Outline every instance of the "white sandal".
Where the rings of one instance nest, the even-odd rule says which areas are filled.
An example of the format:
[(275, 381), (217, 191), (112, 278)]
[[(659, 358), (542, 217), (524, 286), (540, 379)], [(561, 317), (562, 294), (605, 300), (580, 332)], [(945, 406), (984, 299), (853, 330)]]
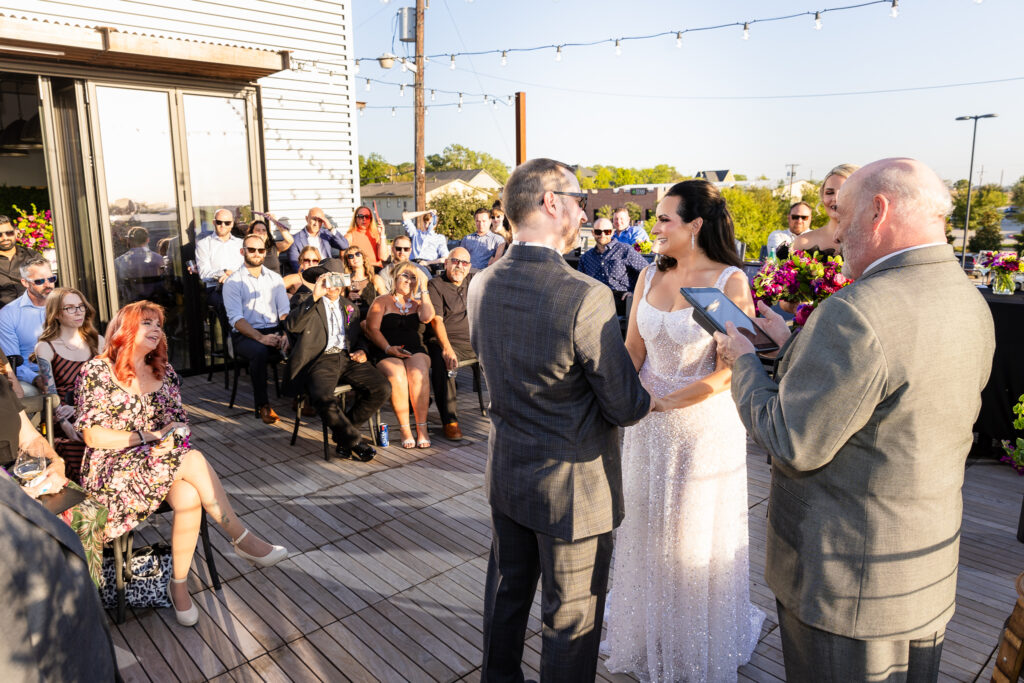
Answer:
[(249, 529), (245, 529), (239, 537), (231, 541), (235, 554), (239, 557), (249, 562), (254, 566), (262, 568), (271, 567), (287, 557), (288, 553), (287, 549), (283, 546), (273, 545), (269, 553), (263, 556), (255, 556), (245, 552), (238, 547), (238, 543), (242, 541), (249, 533)]
[(188, 627), (194, 626), (198, 622), (199, 612), (194, 600), (190, 596), (191, 605), (188, 610), (178, 610), (175, 604), (171, 591), (171, 584), (183, 584), (187, 582), (187, 578), (178, 580), (173, 578), (168, 581), (167, 593), (171, 606), (175, 613), (176, 619), (180, 625)]

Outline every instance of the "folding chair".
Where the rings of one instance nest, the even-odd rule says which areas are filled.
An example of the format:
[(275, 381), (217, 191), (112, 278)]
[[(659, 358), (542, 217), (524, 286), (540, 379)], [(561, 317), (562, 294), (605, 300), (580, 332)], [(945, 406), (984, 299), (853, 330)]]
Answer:
[[(295, 446), (301, 422), (302, 412), (305, 403), (310, 400), (307, 394), (302, 393), (296, 398), (296, 415), (290, 445)], [(328, 428), (321, 418), (324, 459), (328, 461), (331, 459)], [(369, 420), (370, 429), (375, 444), (379, 445), (377, 437), (381, 418), (379, 409)], [(347, 384), (343, 384), (336, 387), (334, 391), (334, 397), (341, 397), (341, 408), (345, 411), (346, 396), (353, 388)]]

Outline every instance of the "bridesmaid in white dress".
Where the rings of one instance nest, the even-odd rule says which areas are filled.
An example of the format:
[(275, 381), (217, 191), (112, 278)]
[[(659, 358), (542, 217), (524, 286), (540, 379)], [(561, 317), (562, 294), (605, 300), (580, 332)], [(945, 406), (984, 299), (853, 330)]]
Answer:
[(707, 181), (693, 180), (674, 185), (657, 207), (655, 250), (661, 255), (657, 267), (649, 266), (638, 281), (625, 342), (646, 389), (656, 396), (664, 396), (672, 411), (653, 413), (625, 431), (622, 466), (626, 516), (617, 533), (608, 622), (609, 671), (633, 673), (645, 681), (736, 681), (738, 667), (747, 662), (757, 642), (764, 614), (749, 602), (749, 579), (745, 433), (728, 390), (732, 371), (717, 368), (714, 339), (693, 320), (692, 310), (679, 292), (680, 287), (717, 287), (753, 318), (755, 314), (748, 282), (735, 251), (733, 222), (719, 191)]

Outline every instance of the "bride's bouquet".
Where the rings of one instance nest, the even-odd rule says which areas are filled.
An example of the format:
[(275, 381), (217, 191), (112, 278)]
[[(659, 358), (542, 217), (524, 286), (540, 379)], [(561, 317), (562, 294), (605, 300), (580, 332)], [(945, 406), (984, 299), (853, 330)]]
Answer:
[(794, 321), (797, 326), (802, 326), (816, 306), (840, 289), (852, 283), (841, 273), (843, 261), (841, 256), (823, 256), (802, 251), (794, 251), (786, 260), (768, 259), (755, 277), (753, 283), (753, 297), (770, 305), (783, 301), (798, 304)]

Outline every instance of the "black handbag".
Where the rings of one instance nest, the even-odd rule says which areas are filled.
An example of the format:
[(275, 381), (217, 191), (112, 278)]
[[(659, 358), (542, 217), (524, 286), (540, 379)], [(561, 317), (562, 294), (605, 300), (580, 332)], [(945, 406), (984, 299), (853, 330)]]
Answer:
[[(135, 608), (156, 607), (172, 607), (167, 592), (168, 582), (172, 575), (172, 559), (169, 545), (161, 543), (150, 546), (144, 546), (132, 551), (125, 579), (125, 596), (127, 606)], [(117, 589), (114, 557), (105, 555), (103, 561), (101, 574), (100, 595), (104, 608), (115, 608), (117, 604)]]

